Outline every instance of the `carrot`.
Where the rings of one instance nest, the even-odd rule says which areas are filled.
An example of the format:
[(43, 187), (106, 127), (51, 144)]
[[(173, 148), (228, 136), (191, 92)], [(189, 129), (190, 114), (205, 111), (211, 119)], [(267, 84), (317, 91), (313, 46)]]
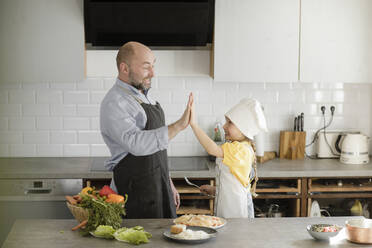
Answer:
[(82, 197), (79, 195), (74, 195), (73, 197), (77, 202), (81, 202), (82, 201)]
[(76, 226), (71, 229), (73, 231), (74, 231), (85, 226), (87, 224), (88, 220), (85, 220), (83, 221)]
[(70, 204), (75, 205), (77, 204), (77, 201), (71, 196), (65, 196), (66, 199)]

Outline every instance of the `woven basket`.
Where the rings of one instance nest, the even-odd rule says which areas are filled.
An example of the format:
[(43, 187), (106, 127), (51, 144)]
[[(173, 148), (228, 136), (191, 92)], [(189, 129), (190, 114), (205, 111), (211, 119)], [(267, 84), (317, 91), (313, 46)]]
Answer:
[(89, 211), (81, 207), (75, 206), (67, 202), (66, 201), (67, 206), (76, 220), (80, 223), (85, 220), (88, 220), (89, 216)]

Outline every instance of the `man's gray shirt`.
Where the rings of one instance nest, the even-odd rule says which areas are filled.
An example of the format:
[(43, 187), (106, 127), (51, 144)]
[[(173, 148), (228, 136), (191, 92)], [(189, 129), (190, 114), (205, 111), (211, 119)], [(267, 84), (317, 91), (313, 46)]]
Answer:
[(138, 97), (143, 103), (150, 104), (157, 104), (147, 96), (147, 92), (144, 94), (132, 86), (117, 79), (113, 87), (108, 92), (101, 103), (100, 114), (100, 127), (104, 142), (107, 144), (111, 154), (111, 158), (105, 162), (105, 166), (108, 170), (112, 171), (117, 164), (129, 153), (135, 156), (142, 156), (149, 155), (161, 150), (167, 149), (168, 145), (168, 128), (166, 125), (157, 129), (151, 130), (144, 130), (147, 120), (146, 113), (140, 104), (133, 96)]

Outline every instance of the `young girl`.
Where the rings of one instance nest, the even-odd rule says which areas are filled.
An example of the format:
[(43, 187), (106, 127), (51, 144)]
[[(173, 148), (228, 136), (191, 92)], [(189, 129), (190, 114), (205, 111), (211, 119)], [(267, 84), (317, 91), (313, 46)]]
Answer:
[[(216, 161), (217, 167), (217, 176), (220, 184), (216, 187), (208, 185), (202, 185), (201, 190), (207, 194), (216, 195), (216, 208), (217, 216), (227, 218), (254, 218), (254, 211), (251, 191), (255, 192), (255, 185), (258, 179), (256, 169), (256, 158), (254, 150), (253, 137), (262, 131), (267, 131), (266, 122), (260, 103), (256, 99), (245, 98), (236, 105), (225, 114), (226, 122), (223, 127), (225, 132), (225, 137), (228, 142), (224, 143), (222, 146), (218, 146), (198, 125), (196, 120), (195, 105), (191, 94), (191, 109), (190, 124), (194, 133), (201, 144), (209, 154), (217, 157)], [(254, 183), (251, 190), (251, 181), (252, 165), (254, 168)]]

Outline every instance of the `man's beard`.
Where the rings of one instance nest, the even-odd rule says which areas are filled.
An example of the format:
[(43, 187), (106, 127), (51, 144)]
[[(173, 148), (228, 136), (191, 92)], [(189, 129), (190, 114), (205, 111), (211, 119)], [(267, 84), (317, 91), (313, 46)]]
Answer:
[(145, 78), (141, 81), (135, 79), (133, 73), (129, 73), (129, 81), (132, 86), (139, 90), (140, 90), (144, 91), (149, 89), (151, 87), (146, 87), (144, 81), (144, 80), (149, 79), (150, 81), (150, 86), (151, 84), (151, 78)]

